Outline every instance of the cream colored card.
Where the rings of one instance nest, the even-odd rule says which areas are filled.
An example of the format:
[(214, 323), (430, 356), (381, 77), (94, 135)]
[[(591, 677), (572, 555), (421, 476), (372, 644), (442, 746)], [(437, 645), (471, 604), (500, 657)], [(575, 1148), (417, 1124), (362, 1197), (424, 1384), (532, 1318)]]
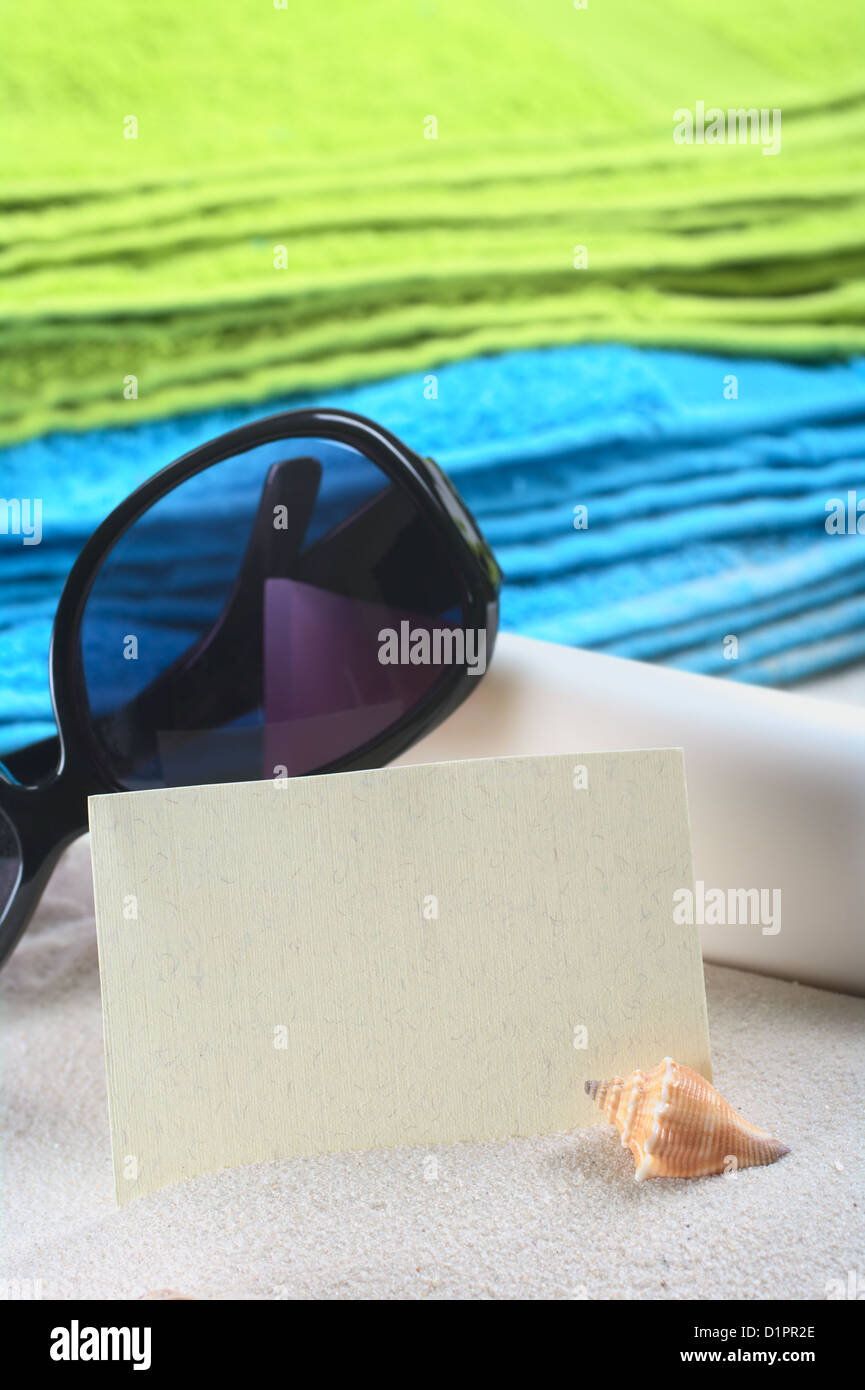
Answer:
[(202, 1171), (261, 1160), (331, 1151), (559, 1132), (599, 1119), (583, 1092), (584, 1080), (651, 1066), (667, 1055), (711, 1075), (698, 928), (673, 924), (674, 891), (693, 885), (683, 763), (678, 749), (467, 761), (298, 779), (98, 796), (89, 801), (115, 1176), (119, 1202)]

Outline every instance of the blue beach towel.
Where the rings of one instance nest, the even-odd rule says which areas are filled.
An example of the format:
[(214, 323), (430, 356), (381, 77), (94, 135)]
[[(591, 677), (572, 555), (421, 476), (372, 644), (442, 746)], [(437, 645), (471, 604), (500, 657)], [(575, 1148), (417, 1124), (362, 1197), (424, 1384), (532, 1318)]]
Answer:
[[(865, 502), (865, 361), (811, 366), (748, 358), (741, 360), (611, 345), (515, 352), (326, 394), (326, 402), (372, 416), (444, 466), (475, 513), (505, 572), (502, 629), (754, 683), (786, 684), (865, 656), (865, 535), (827, 532), (827, 504), (853, 493)], [(44, 437), (0, 452), (0, 498), (42, 498), (43, 536), (39, 546), (24, 546), (17, 536), (0, 534), (0, 750), (7, 751), (52, 732), (47, 666), (51, 621), (63, 581), (84, 540), (112, 507), (145, 478), (203, 440), (273, 410), (322, 402), (307, 396), (252, 409), (236, 409), (135, 426), (132, 401), (129, 427)]]

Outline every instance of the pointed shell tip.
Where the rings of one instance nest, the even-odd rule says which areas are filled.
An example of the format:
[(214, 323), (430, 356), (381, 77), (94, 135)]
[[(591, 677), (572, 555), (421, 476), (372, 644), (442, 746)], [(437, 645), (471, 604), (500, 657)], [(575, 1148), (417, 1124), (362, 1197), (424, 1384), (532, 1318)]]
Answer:
[(790, 1152), (790, 1147), (758, 1130), (733, 1109), (702, 1075), (666, 1057), (653, 1071), (636, 1070), (628, 1077), (599, 1082), (585, 1082), (585, 1090), (619, 1131), (622, 1144), (631, 1149), (635, 1164), (635, 1177), (638, 1182), (657, 1177), (677, 1178), (700, 1177), (727, 1172), (731, 1157), (742, 1167), (772, 1163)]

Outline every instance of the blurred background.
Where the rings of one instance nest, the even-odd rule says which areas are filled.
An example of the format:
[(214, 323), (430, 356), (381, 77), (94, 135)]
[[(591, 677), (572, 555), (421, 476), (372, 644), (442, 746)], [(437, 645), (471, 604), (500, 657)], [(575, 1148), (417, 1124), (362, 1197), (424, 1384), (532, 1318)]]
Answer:
[[(852, 671), (865, 659), (865, 540), (856, 525), (859, 500), (865, 533), (865, 10), (854, 0), (731, 1), (703, 11), (681, 0), (572, 4), (570, 0), (348, 0), (241, 3), (153, 0), (130, 9), (96, 0), (74, 10), (35, 0), (4, 16), (4, 227), (0, 249), (0, 752), (53, 733), (47, 670), (52, 615), (69, 566), (93, 529), (134, 486), (203, 440), (266, 412), (320, 401), (369, 414), (446, 468), (477, 517), (505, 572), (503, 630), (751, 682), (784, 686)], [(765, 141), (682, 143), (673, 133), (698, 108), (773, 112), (776, 152)], [(41, 502), (40, 543), (16, 535), (9, 500)]]

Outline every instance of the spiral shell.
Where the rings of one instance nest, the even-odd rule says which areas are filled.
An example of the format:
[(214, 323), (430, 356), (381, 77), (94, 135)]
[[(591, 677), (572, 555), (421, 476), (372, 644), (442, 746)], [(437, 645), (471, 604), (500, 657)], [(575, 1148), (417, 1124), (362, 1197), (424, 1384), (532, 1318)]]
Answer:
[(622, 1145), (630, 1148), (635, 1160), (637, 1182), (652, 1177), (699, 1177), (756, 1165), (769, 1165), (788, 1152), (789, 1148), (742, 1118), (700, 1074), (666, 1057), (653, 1071), (635, 1070), (626, 1080), (618, 1076), (606, 1081), (586, 1081), (584, 1090), (620, 1131)]

